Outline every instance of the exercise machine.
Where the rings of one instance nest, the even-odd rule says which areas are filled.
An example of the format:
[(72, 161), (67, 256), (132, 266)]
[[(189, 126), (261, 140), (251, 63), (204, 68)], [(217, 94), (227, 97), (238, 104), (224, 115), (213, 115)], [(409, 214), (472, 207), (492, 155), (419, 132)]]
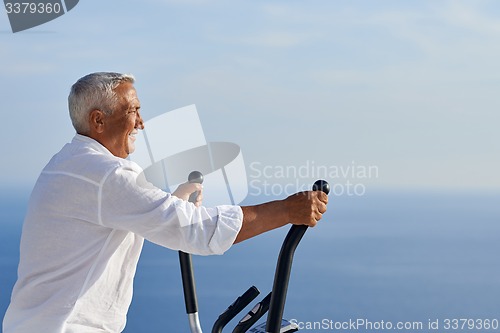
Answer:
[[(308, 228), (306, 225), (293, 225), (287, 234), (281, 248), (277, 262), (272, 291), (258, 303), (241, 319), (232, 332), (237, 333), (247, 332), (252, 333), (285, 333), (298, 331), (297, 325), (282, 318), (284, 309), (294, 253), (298, 245)], [(190, 254), (179, 251), (179, 258), (186, 310), (191, 333), (202, 333), (201, 325), (199, 320), (197, 299), (193, 267)], [(252, 286), (232, 303), (218, 318), (213, 325), (211, 333), (221, 333), (225, 326), (258, 296), (260, 292), (256, 287)], [(328, 194), (330, 190), (329, 184), (323, 180), (317, 180), (311, 188), (315, 191), (320, 190)], [(188, 177), (188, 181), (194, 183), (203, 183), (203, 175), (197, 171), (192, 171)], [(266, 323), (251, 327), (268, 312)], [(190, 201), (194, 202), (199, 193), (195, 192), (190, 197)]]

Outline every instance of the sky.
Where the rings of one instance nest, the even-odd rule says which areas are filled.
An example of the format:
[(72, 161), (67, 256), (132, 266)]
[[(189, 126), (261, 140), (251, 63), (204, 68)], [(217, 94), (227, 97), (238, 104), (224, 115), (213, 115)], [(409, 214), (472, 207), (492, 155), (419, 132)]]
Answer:
[[(13, 34), (6, 13), (0, 13), (0, 84), (4, 125), (0, 135), (3, 151), (0, 173), (2, 187), (32, 187), (43, 166), (74, 135), (67, 109), (67, 96), (71, 85), (79, 78), (91, 72), (114, 71), (134, 74), (144, 120), (187, 105), (196, 104), (207, 141), (233, 142), (241, 147), (249, 179), (266, 177), (275, 182), (292, 182), (291, 170), (305, 170), (312, 179), (315, 168), (327, 169), (332, 182), (362, 184), (366, 190), (381, 188), (475, 191), (480, 190), (498, 191), (500, 187), (500, 60), (500, 1), (462, 1), (458, 0), (378, 1), (211, 1), (199, 0), (91, 1), (81, 0), (73, 10), (46, 24)], [(336, 177), (331, 172), (350, 169), (357, 172)], [(183, 137), (170, 138), (167, 132), (164, 144), (174, 144)], [(376, 171), (369, 175), (360, 172), (369, 168)]]

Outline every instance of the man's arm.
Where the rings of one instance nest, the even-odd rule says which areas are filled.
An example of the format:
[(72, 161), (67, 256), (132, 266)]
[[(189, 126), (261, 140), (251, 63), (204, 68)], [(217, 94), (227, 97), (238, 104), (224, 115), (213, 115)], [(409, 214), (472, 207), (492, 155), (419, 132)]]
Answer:
[(237, 243), (265, 232), (285, 225), (289, 223), (314, 227), (321, 218), (326, 209), (328, 198), (326, 194), (320, 191), (307, 191), (294, 194), (283, 200), (274, 201), (258, 205), (241, 207), (243, 212), (243, 220), (242, 227), (234, 243)]
[[(255, 236), (273, 229), (281, 227), (289, 223), (314, 227), (321, 218), (326, 209), (328, 197), (323, 191), (308, 191), (296, 193), (283, 200), (274, 201), (252, 206), (242, 206), (243, 218), (242, 226), (238, 234), (234, 243), (237, 243)], [(202, 192), (202, 188), (201, 184), (193, 183), (183, 183), (172, 194), (184, 200), (188, 200), (189, 195), (196, 190)], [(202, 193), (197, 199), (196, 205), (200, 207), (202, 198)]]

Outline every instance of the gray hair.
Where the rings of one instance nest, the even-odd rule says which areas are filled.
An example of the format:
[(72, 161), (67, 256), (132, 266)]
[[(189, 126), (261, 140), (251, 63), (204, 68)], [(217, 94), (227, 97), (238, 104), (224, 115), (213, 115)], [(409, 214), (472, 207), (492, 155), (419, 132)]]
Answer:
[(68, 99), (68, 104), (70, 116), (73, 126), (78, 134), (88, 134), (90, 130), (89, 125), (89, 115), (92, 110), (100, 110), (109, 116), (117, 106), (118, 98), (114, 90), (118, 85), (124, 82), (134, 83), (135, 79), (132, 75), (109, 72), (99, 72), (86, 75), (81, 78), (72, 86)]

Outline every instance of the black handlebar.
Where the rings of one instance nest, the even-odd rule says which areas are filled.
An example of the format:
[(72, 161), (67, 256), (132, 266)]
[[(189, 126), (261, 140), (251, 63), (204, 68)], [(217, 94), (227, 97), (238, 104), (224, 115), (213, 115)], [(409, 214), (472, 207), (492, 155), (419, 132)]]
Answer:
[(187, 314), (192, 314), (198, 312), (198, 308), (195, 283), (193, 272), (192, 259), (190, 254), (179, 250), (179, 258), (181, 273), (185, 304)]
[[(293, 225), (290, 229), (281, 248), (277, 263), (272, 293), (266, 327), (266, 332), (273, 333), (279, 333), (280, 331), (286, 296), (291, 269), (295, 250), (308, 228), (306, 225)], [(329, 183), (323, 180), (319, 180), (314, 183), (312, 190), (316, 191), (320, 190), (328, 194), (330, 190)]]
[[(181, 272), (185, 303), (186, 309), (186, 313), (191, 314), (198, 312), (198, 308), (194, 275), (192, 264), (192, 260), (191, 255), (182, 251), (179, 251), (179, 257)], [(196, 171), (194, 171), (189, 174), (188, 179), (189, 183), (203, 183), (203, 173)], [(194, 192), (190, 195), (189, 200), (191, 202), (195, 202), (199, 192)]]

